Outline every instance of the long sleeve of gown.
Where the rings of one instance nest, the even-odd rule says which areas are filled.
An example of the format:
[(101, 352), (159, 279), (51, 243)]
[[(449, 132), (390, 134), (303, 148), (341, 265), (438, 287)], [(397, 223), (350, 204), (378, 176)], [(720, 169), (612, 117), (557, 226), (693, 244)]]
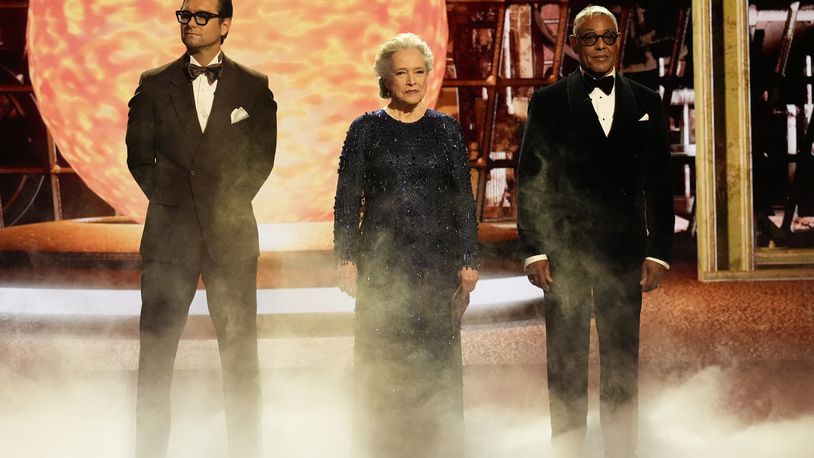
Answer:
[(348, 130), (339, 161), (338, 178), (334, 210), (334, 252), (338, 261), (357, 261), (357, 250), (363, 192), (364, 172), (364, 156), (365, 140), (370, 129), (369, 125), (360, 117), (353, 122)]
[(453, 201), (455, 218), (457, 223), (458, 237), (461, 245), (460, 256), (458, 263), (459, 268), (469, 267), (479, 269), (479, 262), (477, 246), (478, 240), (478, 225), (476, 215), (476, 206), (472, 191), (470, 172), (468, 164), (468, 152), (462, 138), (459, 123), (453, 118), (448, 118), (446, 129), (449, 145), (447, 149), (450, 153), (449, 160), (451, 164), (454, 184), (453, 191)]

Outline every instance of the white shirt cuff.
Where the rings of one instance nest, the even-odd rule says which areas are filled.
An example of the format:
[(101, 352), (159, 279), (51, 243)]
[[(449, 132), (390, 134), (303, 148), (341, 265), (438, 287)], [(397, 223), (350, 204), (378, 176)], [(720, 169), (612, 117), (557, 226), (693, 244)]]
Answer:
[[(547, 255), (545, 254), (541, 254), (526, 258), (524, 262), (524, 270), (531, 264), (535, 262), (544, 260), (548, 260)], [(651, 260), (663, 266), (669, 270), (671, 265), (662, 260), (656, 258), (650, 257), (646, 257), (645, 259)]]
[(544, 260), (548, 260), (547, 255), (545, 254), (539, 254), (541, 255), (537, 255), (526, 258), (524, 264), (524, 270), (531, 264), (535, 262)]
[(653, 261), (663, 266), (667, 269), (669, 270), (671, 265), (659, 259), (651, 257), (646, 257), (645, 259)]

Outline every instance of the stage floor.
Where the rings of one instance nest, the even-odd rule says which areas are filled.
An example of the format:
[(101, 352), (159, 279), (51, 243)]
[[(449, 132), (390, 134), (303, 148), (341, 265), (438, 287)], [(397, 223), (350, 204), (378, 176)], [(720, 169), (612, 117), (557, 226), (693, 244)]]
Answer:
[[(764, 458), (809, 458), (814, 447), (814, 390), (814, 281), (698, 283), (693, 265), (675, 265), (664, 288), (646, 296), (642, 326), (641, 458), (701, 457)], [(70, 321), (53, 324), (55, 314), (39, 313), (26, 318), (6, 314), (0, 321), (0, 377), (0, 440), (6, 457), (128, 457), (132, 444), (134, 387), (138, 344), (133, 315), (106, 330), (104, 318), (91, 329)], [(351, 311), (347, 308), (336, 313), (319, 312), (305, 329), (293, 325), (304, 313), (261, 314), (269, 322), (259, 343), (263, 371), (266, 456), (293, 458), (348, 458), (352, 354)], [(533, 300), (524, 307), (524, 318), (466, 321), (463, 332), (468, 458), (519, 458), (548, 456), (549, 446), (545, 380), (544, 323)], [(175, 432), (171, 457), (222, 457), (225, 449), (217, 351), (205, 314), (199, 314), (185, 334), (179, 350), (175, 389)], [(593, 395), (587, 457), (600, 457), (601, 441)], [(594, 340), (591, 385), (595, 394), (598, 374)], [(60, 304), (38, 304), (46, 311)]]

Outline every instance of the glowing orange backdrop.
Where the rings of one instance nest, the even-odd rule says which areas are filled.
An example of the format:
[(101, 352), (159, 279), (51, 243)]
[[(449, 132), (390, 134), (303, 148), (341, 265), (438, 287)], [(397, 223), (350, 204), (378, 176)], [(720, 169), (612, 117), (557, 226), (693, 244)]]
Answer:
[[(339, 151), (349, 123), (359, 114), (382, 106), (371, 64), (380, 43), (398, 33), (408, 31), (417, 33), (430, 43), (436, 57), (427, 99), (434, 106), (443, 77), (447, 31), (445, 0), (420, 0), (393, 2), (388, 0), (239, 0), (235, 2), (234, 20), (223, 51), (239, 62), (267, 73), (279, 107), (277, 160), (272, 176), (253, 202), (259, 222), (323, 221), (331, 219)], [(127, 102), (135, 90), (140, 72), (178, 58), (184, 51), (173, 12), (182, 1), (136, 0), (30, 0), (28, 22), (28, 38), (30, 74), (43, 117), (66, 159), (91, 189), (122, 213), (142, 221), (147, 201), (126, 168), (124, 140), (127, 116)]]

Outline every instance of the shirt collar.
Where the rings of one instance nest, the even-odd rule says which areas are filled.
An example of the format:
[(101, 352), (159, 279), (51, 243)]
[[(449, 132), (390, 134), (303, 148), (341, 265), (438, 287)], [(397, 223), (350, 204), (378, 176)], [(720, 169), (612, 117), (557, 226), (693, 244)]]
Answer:
[[(219, 52), (215, 59), (213, 59), (213, 62), (208, 63), (207, 66), (213, 64), (218, 64), (222, 63), (222, 59), (223, 53), (221, 52), (223, 51)], [(189, 56), (191, 64), (203, 67), (205, 65), (201, 65), (191, 54)]]

